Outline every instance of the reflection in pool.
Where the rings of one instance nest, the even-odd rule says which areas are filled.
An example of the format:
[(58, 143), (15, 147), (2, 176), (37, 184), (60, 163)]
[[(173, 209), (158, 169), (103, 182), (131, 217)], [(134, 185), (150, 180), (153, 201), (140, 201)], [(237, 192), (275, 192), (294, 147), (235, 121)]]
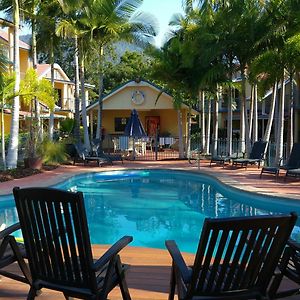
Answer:
[[(300, 215), (300, 205), (295, 201), (283, 199), (278, 199), (241, 192), (226, 186), (208, 176), (186, 172), (162, 170), (129, 170), (125, 171), (117, 171), (85, 174), (73, 177), (54, 187), (74, 191), (82, 191), (84, 195), (91, 239), (91, 243), (111, 244), (124, 235), (133, 235), (134, 239), (132, 245), (159, 248), (164, 248), (164, 240), (169, 239), (175, 239), (182, 251), (195, 253), (204, 218), (209, 217), (247, 216), (295, 211)], [(1, 197), (0, 208), (0, 223), (12, 224), (18, 220), (12, 196)], [(300, 240), (297, 226), (292, 234), (295, 239)]]

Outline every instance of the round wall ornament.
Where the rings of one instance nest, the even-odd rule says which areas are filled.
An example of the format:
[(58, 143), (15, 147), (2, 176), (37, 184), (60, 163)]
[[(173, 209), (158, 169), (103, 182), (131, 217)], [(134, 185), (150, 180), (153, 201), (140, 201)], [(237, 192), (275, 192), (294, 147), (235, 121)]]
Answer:
[(145, 100), (145, 96), (143, 92), (138, 90), (137, 90), (132, 93), (132, 97), (131, 99), (133, 103), (137, 105), (141, 105), (144, 101)]

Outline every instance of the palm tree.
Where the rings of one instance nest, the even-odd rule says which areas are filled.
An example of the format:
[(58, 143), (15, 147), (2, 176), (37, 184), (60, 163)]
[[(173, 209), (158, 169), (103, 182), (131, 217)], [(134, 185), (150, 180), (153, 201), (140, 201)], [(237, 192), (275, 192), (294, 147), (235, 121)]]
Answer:
[(1, 147), (2, 159), (4, 170), (6, 170), (6, 165), (5, 144), (5, 137), (4, 118), (4, 111), (5, 101), (9, 96), (9, 94), (13, 94), (14, 82), (15, 81), (10, 79), (9, 80), (7, 71), (8, 67), (8, 60), (3, 50), (3, 48), (1, 48), (0, 53), (0, 97), (1, 103), (0, 101), (1, 117), (0, 123), (1, 133)]
[[(77, 143), (80, 143), (80, 103), (79, 92), (80, 78), (79, 74), (80, 70), (79, 62), (81, 56), (81, 64), (85, 65), (83, 60), (85, 55), (84, 53), (89, 50), (87, 46), (90, 42), (83, 42), (82, 39), (89, 33), (87, 28), (83, 24), (79, 23), (81, 18), (85, 17), (85, 8), (89, 1), (77, 1), (75, 6), (73, 1), (65, 0), (60, 0), (59, 2), (65, 14), (60, 20), (57, 26), (56, 30), (56, 34), (61, 37), (74, 40), (75, 51), (74, 52), (75, 78), (75, 119), (74, 136)], [(84, 117), (83, 125), (84, 131), (84, 144), (87, 149), (90, 149), (90, 145), (86, 120), (86, 117)], [(84, 78), (82, 78), (81, 83), (81, 92), (82, 97), (85, 97), (85, 93), (83, 92), (85, 88), (84, 83)], [(85, 99), (82, 99), (82, 107), (86, 105)], [(82, 73), (84, 75), (84, 69)]]
[[(100, 138), (102, 123), (103, 105), (102, 101), (103, 87), (103, 62), (106, 46), (120, 40), (124, 40), (128, 42), (137, 44), (141, 46), (145, 46), (152, 42), (152, 38), (156, 35), (156, 20), (150, 15), (137, 11), (144, 0), (126, 0), (122, 1), (114, 0), (95, 0), (93, 1), (89, 1), (86, 11), (86, 18), (81, 18), (80, 22), (89, 29), (92, 39), (96, 41), (99, 58), (99, 97), (98, 99), (99, 105), (96, 137)], [(102, 151), (102, 145), (100, 141), (100, 151)]]
[[(10, 170), (17, 167), (18, 153), (18, 147), (19, 125), (19, 111), (20, 101), (19, 96), (15, 96), (13, 102), (12, 110), (11, 127), (8, 150), (7, 159), (7, 166)], [(13, 0), (13, 12), (14, 34), (14, 43), (13, 54), (14, 52), (13, 69), (15, 75), (14, 94), (17, 95), (19, 91), (20, 83), (20, 67), (19, 44), (19, 29), (20, 25), (19, 4), (19, 0)]]
[[(56, 1), (49, 0), (45, 0), (40, 3), (40, 14), (38, 20), (39, 21), (37, 29), (37, 42), (38, 50), (42, 50), (48, 54), (48, 60), (51, 66), (51, 84), (54, 89), (54, 65), (55, 61), (54, 56), (54, 52), (55, 48), (59, 45), (60, 39), (56, 36), (55, 32), (57, 19), (62, 13), (61, 9)], [(53, 141), (54, 123), (54, 110), (50, 110), (49, 127), (49, 139)]]
[(82, 120), (84, 131), (84, 145), (86, 149), (90, 150), (90, 143), (87, 124), (86, 109), (85, 88), (85, 84), (84, 73), (85, 75), (84, 64), (87, 50), (89, 49), (85, 45), (89, 44), (88, 39), (89, 38), (87, 29), (82, 28), (84, 27), (79, 23), (80, 17), (74, 18), (77, 16), (70, 15), (70, 18), (66, 19), (60, 21), (56, 30), (57, 34), (66, 38), (70, 38), (74, 39), (75, 47), (74, 59), (75, 65), (75, 126), (75, 138), (79, 144), (80, 140), (80, 135), (79, 131), (80, 123), (80, 113), (79, 108), (80, 104), (79, 95), (79, 84), (81, 81), (81, 95), (82, 99), (81, 103), (82, 115)]

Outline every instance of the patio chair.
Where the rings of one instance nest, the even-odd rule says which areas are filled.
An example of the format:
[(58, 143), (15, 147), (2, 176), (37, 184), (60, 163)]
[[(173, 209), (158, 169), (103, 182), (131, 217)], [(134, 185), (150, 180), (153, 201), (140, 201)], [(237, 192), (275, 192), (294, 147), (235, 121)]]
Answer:
[[(300, 244), (293, 240), (289, 240), (283, 254), (278, 267), (279, 272), (277, 272), (275, 277), (270, 288), (270, 295), (272, 299), (282, 298), (287, 297), (294, 295), (300, 295)], [(284, 276), (291, 280), (299, 285), (299, 287), (295, 288), (288, 289), (282, 290), (279, 293), (278, 291), (280, 284)]]
[(175, 289), (177, 286), (178, 300), (197, 299), (231, 299), (261, 299), (267, 295), (267, 290), (281, 255), (291, 232), (296, 221), (297, 217), (294, 213), (287, 215), (210, 219), (210, 218), (205, 219), (194, 263), (192, 267), (187, 266), (175, 242), (176, 241), (166, 241), (166, 246), (172, 258), (172, 264), (169, 299), (170, 300), (174, 299)]
[(67, 300), (71, 297), (83, 299), (107, 299), (108, 293), (119, 284), (123, 299), (131, 299), (125, 279), (125, 273), (127, 266), (121, 264), (119, 252), (132, 241), (132, 236), (125, 236), (108, 249), (97, 261), (93, 261), (92, 251), (88, 229), (87, 219), (84, 204), (83, 194), (79, 192), (75, 193), (47, 188), (30, 188), (22, 189), (15, 187), (13, 191), (28, 259), (30, 269), (32, 276), (32, 283), (27, 299), (34, 299), (38, 290), (42, 288), (46, 288), (62, 292)]
[(92, 161), (98, 162), (97, 163), (98, 166), (108, 164), (112, 165), (112, 161), (108, 158), (110, 157), (99, 156), (90, 152), (80, 144), (75, 144), (76, 154), (76, 155), (73, 159), (73, 164), (75, 165), (76, 162), (81, 161), (84, 163), (85, 166), (87, 164)]
[(294, 143), (290, 154), (287, 163), (281, 167), (281, 162), (283, 158), (280, 158), (280, 160), (277, 166), (269, 166), (263, 167), (261, 171), (260, 178), (261, 178), (263, 173), (275, 174), (277, 179), (281, 168), (287, 171), (285, 176), (296, 176), (296, 177), (300, 175), (300, 168), (299, 170), (300, 164), (300, 143)]
[(210, 168), (211, 166), (211, 164), (214, 163), (221, 165), (224, 169), (225, 163), (229, 163), (234, 159), (242, 158), (244, 157), (244, 153), (233, 153), (232, 155), (228, 155), (226, 156), (222, 155), (218, 156), (212, 156), (210, 163)]
[[(31, 276), (28, 268), (24, 260), (26, 256), (24, 245), (20, 243), (16, 242), (15, 238), (12, 235), (14, 232), (20, 229), (20, 224), (19, 223), (12, 225), (5, 229), (0, 232), (0, 275), (25, 283), (30, 284), (31, 282)], [(23, 274), (23, 275), (11, 272), (4, 268), (16, 262), (17, 262)]]
[(258, 164), (258, 168), (260, 168), (260, 165), (261, 163), (264, 159), (264, 155), (266, 150), (267, 144), (267, 142), (263, 141), (258, 141), (253, 144), (249, 158), (243, 158), (233, 159), (232, 162), (233, 166), (237, 166), (240, 165), (241, 167), (245, 167), (247, 170), (247, 166), (251, 164)]

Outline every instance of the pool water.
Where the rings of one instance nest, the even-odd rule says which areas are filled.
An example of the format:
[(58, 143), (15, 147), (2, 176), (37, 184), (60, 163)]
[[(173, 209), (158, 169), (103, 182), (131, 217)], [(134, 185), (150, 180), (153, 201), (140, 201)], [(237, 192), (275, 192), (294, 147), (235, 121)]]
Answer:
[[(135, 238), (131, 245), (156, 248), (165, 248), (164, 241), (168, 239), (175, 239), (181, 251), (195, 253), (204, 219), (210, 217), (246, 216), (267, 214), (286, 213), (296, 211), (300, 216), (300, 206), (297, 201), (260, 196), (248, 193), (243, 193), (222, 184), (211, 177), (188, 172), (161, 170), (129, 170), (82, 174), (69, 179), (54, 187), (74, 191), (83, 191), (90, 233), (92, 244), (111, 244), (124, 235), (131, 235)], [(17, 221), (17, 215), (12, 196), (6, 196), (0, 203), (0, 224), (4, 223), (8, 225)], [(300, 232), (297, 226), (293, 233), (293, 238), (300, 240)]]

